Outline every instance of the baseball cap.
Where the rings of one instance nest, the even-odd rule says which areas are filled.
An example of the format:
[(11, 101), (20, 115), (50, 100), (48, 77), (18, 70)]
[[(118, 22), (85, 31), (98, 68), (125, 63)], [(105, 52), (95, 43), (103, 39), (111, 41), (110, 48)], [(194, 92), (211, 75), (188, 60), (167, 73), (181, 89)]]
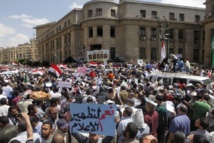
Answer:
[(69, 125), (65, 119), (59, 119), (57, 122), (57, 126), (60, 128), (64, 129), (69, 126)]

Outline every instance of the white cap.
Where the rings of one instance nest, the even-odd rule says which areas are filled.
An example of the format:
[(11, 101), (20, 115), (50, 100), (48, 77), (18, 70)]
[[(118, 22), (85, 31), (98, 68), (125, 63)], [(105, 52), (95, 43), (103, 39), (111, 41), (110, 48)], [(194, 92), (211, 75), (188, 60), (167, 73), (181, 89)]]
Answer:
[(186, 87), (190, 86), (194, 86), (193, 87), (195, 86), (191, 83), (190, 83), (186, 85), (188, 86)]
[(155, 106), (157, 106), (157, 103), (156, 103), (150, 99), (146, 97), (145, 98), (146, 102), (147, 102)]
[(195, 92), (189, 93), (193, 96), (196, 96), (198, 94)]
[(111, 104), (115, 104), (115, 102), (111, 100), (108, 100), (103, 103), (104, 104), (106, 105)]

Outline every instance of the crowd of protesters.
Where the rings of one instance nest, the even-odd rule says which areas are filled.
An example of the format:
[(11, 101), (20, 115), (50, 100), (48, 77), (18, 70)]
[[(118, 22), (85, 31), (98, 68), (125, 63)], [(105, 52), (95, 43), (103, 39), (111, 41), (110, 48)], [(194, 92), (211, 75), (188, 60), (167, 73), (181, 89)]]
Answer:
[[(42, 75), (31, 75), (23, 70), (17, 74), (9, 75), (1, 75), (0, 82), (0, 143), (72, 143), (214, 143), (214, 85), (208, 90), (207, 85), (199, 84), (182, 84), (178, 81), (172, 85), (165, 84), (162, 80), (156, 81), (149, 81), (149, 75), (154, 70), (163, 70), (167, 68), (166, 62), (159, 65), (155, 64), (136, 65), (131, 63), (125, 63), (121, 68), (113, 68), (110, 66), (101, 66), (94, 68), (87, 68), (86, 74), (78, 74), (76, 69), (69, 70), (63, 69), (63, 74), (59, 77), (54, 77), (47, 72)], [(116, 125), (114, 137), (105, 136), (92, 133), (87, 134), (81, 133), (71, 133), (69, 129), (69, 124), (71, 117), (70, 104), (77, 103), (84, 105), (85, 103), (96, 104), (116, 104), (118, 108), (115, 118)], [(71, 88), (65, 87), (59, 88), (58, 81), (71, 82)], [(190, 68), (188, 62), (181, 67), (176, 69), (189, 73)], [(207, 70), (200, 70), (194, 73), (200, 76), (209, 76), (204, 72)], [(178, 96), (177, 92), (182, 92), (184, 96)], [(173, 66), (177, 66), (177, 59)]]

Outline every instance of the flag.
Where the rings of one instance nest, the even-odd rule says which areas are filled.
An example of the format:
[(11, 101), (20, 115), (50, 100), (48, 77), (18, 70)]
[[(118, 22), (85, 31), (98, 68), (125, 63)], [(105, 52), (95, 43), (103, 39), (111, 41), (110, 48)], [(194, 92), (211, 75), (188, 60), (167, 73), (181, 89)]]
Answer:
[(49, 69), (49, 72), (57, 77), (59, 77), (62, 73), (61, 69), (56, 65), (54, 64), (53, 63)]
[(24, 81), (26, 84), (28, 81), (28, 79), (27, 74), (25, 74)]
[(15, 62), (12, 62), (13, 67), (14, 66), (18, 66), (19, 64)]
[(161, 53), (161, 60), (163, 60), (166, 56), (165, 44), (163, 40), (162, 42)]
[(90, 67), (97, 67), (98, 66), (97, 62), (95, 62), (91, 61), (89, 64)]

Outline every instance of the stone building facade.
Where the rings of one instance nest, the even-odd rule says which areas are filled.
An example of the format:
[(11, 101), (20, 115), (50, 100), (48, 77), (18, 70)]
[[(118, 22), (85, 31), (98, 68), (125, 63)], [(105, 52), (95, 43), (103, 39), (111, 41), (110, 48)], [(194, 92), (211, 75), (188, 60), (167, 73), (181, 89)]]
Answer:
[(41, 61), (48, 61), (51, 63), (57, 63), (61, 62), (70, 56), (75, 57), (85, 56), (83, 50), (95, 50), (108, 49), (110, 54), (110, 59), (117, 57), (122, 57), (127, 60), (134, 59), (147, 59), (156, 61), (160, 60), (162, 40), (165, 42), (169, 53), (180, 54), (184, 57), (188, 58), (191, 62), (195, 62), (204, 63), (206, 60), (205, 56), (206, 51), (204, 48), (205, 35), (202, 21), (204, 20), (205, 13), (205, 9), (201, 8), (187, 7), (174, 5), (128, 0), (120, 0), (119, 4), (111, 0), (92, 0), (86, 3), (85, 3), (82, 9), (74, 9), (56, 22), (40, 25), (36, 27), (38, 53), (40, 57)]
[(212, 54), (211, 56), (212, 50), (212, 38), (214, 35), (214, 1), (212, 0), (208, 0), (204, 3), (206, 6), (205, 20), (203, 22), (204, 27), (205, 31), (205, 37), (204, 50), (205, 48), (204, 53), (204, 63), (206, 64), (210, 64), (212, 60)]

